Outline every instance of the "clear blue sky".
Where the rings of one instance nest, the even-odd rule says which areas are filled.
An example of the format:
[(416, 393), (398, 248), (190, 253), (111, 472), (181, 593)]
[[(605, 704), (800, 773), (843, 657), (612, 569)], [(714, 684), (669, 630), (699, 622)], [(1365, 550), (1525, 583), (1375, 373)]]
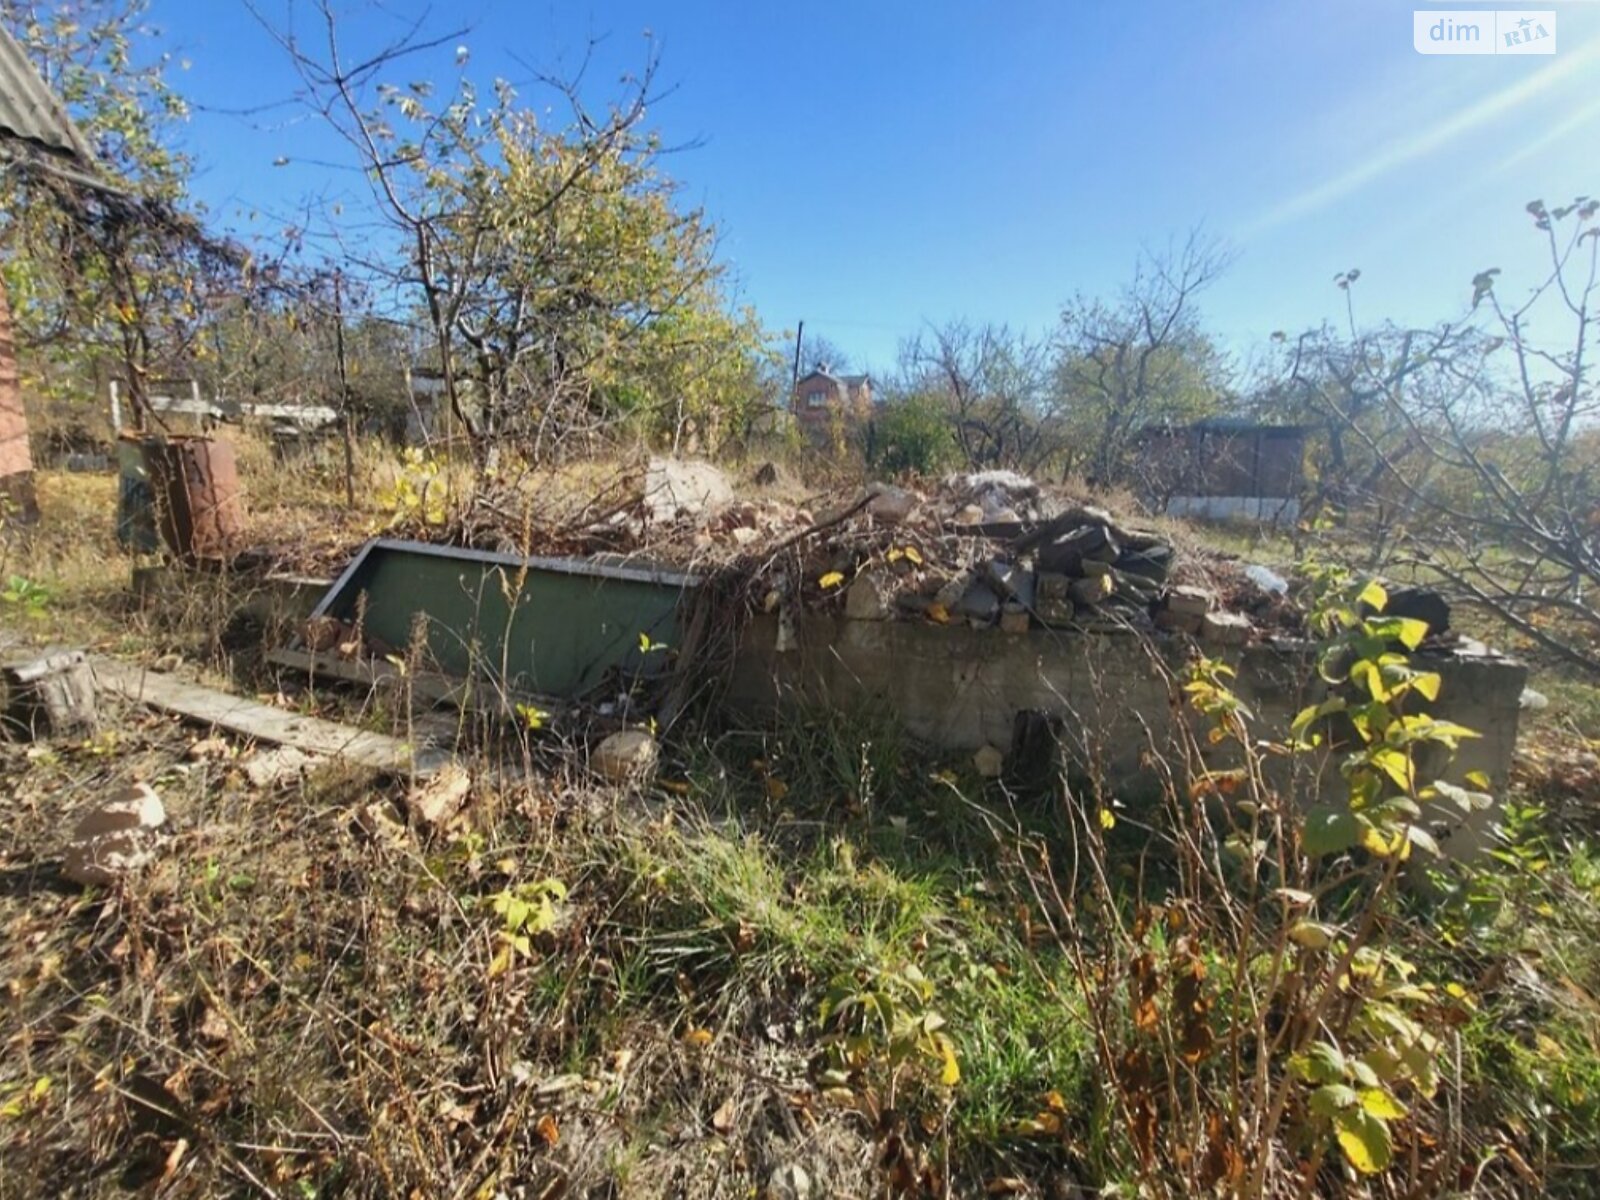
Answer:
[[(1209, 323), (1233, 348), (1337, 314), (1336, 272), (1361, 267), (1360, 311), (1416, 323), (1460, 313), (1477, 270), (1500, 265), (1511, 288), (1536, 270), (1538, 249), (1523, 205), (1536, 197), (1560, 203), (1600, 186), (1600, 3), (1558, 2), (1555, 56), (1419, 56), (1412, 47), (1412, 2), (1354, 0), (991, 3), (946, 1), (822, 3), (472, 0), (435, 6), (425, 28), (438, 33), (466, 24), (467, 73), (478, 82), (574, 69), (591, 35), (605, 37), (587, 76), (599, 97), (646, 55), (646, 30), (661, 55), (661, 81), (672, 89), (650, 118), (670, 143), (699, 143), (671, 159), (687, 201), (705, 206), (718, 223), (743, 296), (772, 327), (792, 330), (799, 317), (873, 369), (891, 366), (899, 337), (955, 315), (1044, 329), (1072, 293), (1109, 293), (1128, 277), (1141, 246), (1160, 246), (1199, 222), (1234, 245), (1240, 259), (1204, 302)], [(244, 108), (286, 98), (297, 85), (285, 59), (237, 0), (155, 0), (152, 17), (190, 67), (173, 80), (200, 108), (183, 134), (200, 167), (198, 191), (220, 220), (242, 229), (245, 211), (282, 215), (308, 196), (361, 195), (360, 178), (318, 163), (343, 159), (339, 144), (292, 107), (241, 118), (207, 109)], [(411, 0), (348, 1), (348, 40), (359, 50), (425, 7)], [(447, 80), (456, 72), (453, 45), (396, 75)], [(260, 0), (264, 11), (282, 18), (284, 0)]]

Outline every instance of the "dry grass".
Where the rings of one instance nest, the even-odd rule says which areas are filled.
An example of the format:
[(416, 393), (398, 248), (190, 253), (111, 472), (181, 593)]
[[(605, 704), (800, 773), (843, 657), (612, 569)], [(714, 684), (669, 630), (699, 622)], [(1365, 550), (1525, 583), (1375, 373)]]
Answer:
[[(0, 1196), (187, 1196), (740, 1197), (762, 1194), (776, 1170), (799, 1164), (824, 1196), (874, 1195), (897, 1173), (927, 1194), (975, 1195), (1002, 1179), (1033, 1196), (1083, 1196), (1116, 1184), (1105, 1148), (1124, 1133), (1107, 1114), (1070, 959), (1038, 936), (1040, 914), (1021, 888), (1015, 847), (996, 843), (984, 805), (1059, 846), (1062, 814), (1047, 804), (1018, 813), (1009, 798), (904, 739), (880, 713), (819, 712), (686, 738), (670, 748), (660, 787), (642, 794), (599, 787), (579, 771), (580, 748), (495, 731), (484, 747), (523, 769), (516, 784), (480, 782), (463, 823), (441, 835), (366, 833), (356, 816), (375, 802), (398, 817), (402, 786), (332, 767), (270, 789), (251, 785), (242, 769), (256, 747), (191, 758), (198, 732), (151, 713), (111, 706), (97, 736), (0, 747), (10, 798), (0, 812), (0, 929), (13, 952), (1, 960)], [(46, 521), (24, 540), (7, 541), (3, 569), (38, 582), (49, 598), (7, 622), (30, 642), (70, 641), (214, 671), (306, 712), (333, 707), (370, 728), (406, 732), (418, 718), (399, 697), (303, 692), (253, 671), (264, 630), (233, 621), (250, 583), (195, 574), (149, 605), (135, 604), (113, 535), (114, 480), (45, 472), (39, 483)], [(1571, 1003), (1530, 1008), (1524, 986), (1489, 1001), (1462, 1051), (1486, 1139), (1560, 1138), (1551, 1184), (1575, 1196), (1600, 1077), (1591, 1021)], [(396, 515), (379, 500), (403, 468), (393, 454), (361, 449), (362, 503), (345, 509), (338, 453), (283, 468), (250, 443), (239, 447), (254, 539), (329, 561)], [(866, 988), (911, 966), (932, 983), (929, 1011), (947, 1020), (963, 1075), (952, 1089), (916, 1057), (892, 1066), (881, 1047), (841, 1072), (841, 1027), (820, 1006), (835, 984)], [(155, 785), (171, 813), (171, 835), (154, 866), (111, 892), (86, 892), (59, 877), (61, 847), (81, 810), (133, 778)], [(1583, 846), (1572, 879), (1520, 874), (1494, 938), (1473, 948), (1492, 972), (1541, 951), (1582, 988), (1598, 977), (1579, 928), (1600, 902)], [(580, 509), (614, 482), (619, 466), (595, 461), (523, 477), (518, 490), (555, 510)], [(528, 897), (553, 878), (566, 887), (547, 929), (507, 931), (504, 897)], [(1019, 1130), (1046, 1102), (1066, 1107), (1065, 1129), (1049, 1140)], [(777, 490), (796, 502), (823, 490), (814, 477), (792, 473)], [(1530, 1013), (1567, 1058), (1542, 1062)], [(1561, 803), (1592, 815), (1588, 792)], [(1146, 870), (1146, 847), (1125, 868)]]
[[(973, 890), (975, 868), (861, 819), (833, 825), (764, 800), (766, 776), (745, 759), (760, 737), (686, 763), (697, 794), (630, 797), (585, 783), (556, 747), (543, 757), (556, 768), (517, 788), (480, 788), (465, 822), (440, 839), (363, 833), (356, 814), (397, 794), (370, 778), (330, 768), (275, 790), (250, 786), (241, 769), (253, 748), (192, 759), (193, 733), (160, 716), (114, 710), (97, 738), (0, 750), (17, 793), (0, 818), (0, 926), (19, 953), (0, 966), (8, 999), (0, 1080), (0, 1151), (7, 1164), (0, 1195), (115, 1195), (132, 1188), (172, 1196), (752, 1196), (779, 1169), (798, 1164), (825, 1194), (867, 1195), (881, 1150), (888, 1065), (853, 1074), (841, 1101), (824, 1096), (829, 1029), (817, 1006), (833, 980), (919, 960), (940, 986), (938, 1005), (960, 1032), (968, 1090), (955, 1106), (914, 1062), (894, 1070), (904, 1111), (924, 1123), (907, 1143), (920, 1170), (940, 1170), (950, 1146), (964, 1172), (994, 1173), (1016, 1153), (991, 1140), (1042, 1091), (1078, 1088), (1082, 1047), (1061, 1023), (1060, 1001), (1023, 966), (1033, 952), (1004, 895)], [(173, 831), (155, 866), (111, 892), (86, 893), (57, 875), (60, 847), (78, 812), (135, 777), (154, 784), (168, 806)], [(555, 878), (568, 889), (550, 924), (513, 950), (495, 899)]]

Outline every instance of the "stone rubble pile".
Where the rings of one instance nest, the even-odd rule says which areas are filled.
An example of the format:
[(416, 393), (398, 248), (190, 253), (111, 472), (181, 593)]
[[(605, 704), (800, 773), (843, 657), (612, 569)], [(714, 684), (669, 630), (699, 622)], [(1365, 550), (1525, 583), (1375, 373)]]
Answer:
[[(797, 592), (804, 606), (838, 610), (849, 620), (919, 619), (1020, 633), (1037, 628), (1181, 633), (1223, 646), (1244, 645), (1257, 633), (1252, 617), (1224, 609), (1215, 589), (1175, 577), (1180, 551), (1160, 533), (1126, 526), (1102, 508), (1061, 502), (1031, 480), (1007, 471), (946, 478), (931, 497), (883, 484), (872, 484), (834, 529), (809, 549), (800, 588), (787, 579), (771, 580), (762, 607), (770, 611), (788, 608)], [(1263, 606), (1286, 605), (1241, 576), (1234, 591), (1257, 598)]]
[(541, 553), (604, 554), (712, 575), (722, 572), (747, 580), (756, 607), (791, 621), (797, 611), (831, 611), (853, 620), (922, 619), (1020, 633), (1039, 627), (1180, 633), (1223, 645), (1240, 645), (1262, 631), (1295, 632), (1299, 620), (1280, 590), (1257, 583), (1239, 565), (1213, 561), (1180, 563), (1180, 550), (1160, 533), (1124, 524), (1105, 509), (1086, 505), (1014, 471), (1001, 470), (949, 475), (924, 491), (874, 482), (847, 502), (819, 497), (796, 503), (771, 493), (783, 476), (772, 463), (754, 473), (757, 484), (741, 493), (711, 463), (650, 460), (638, 496), (596, 519), (541, 536)]

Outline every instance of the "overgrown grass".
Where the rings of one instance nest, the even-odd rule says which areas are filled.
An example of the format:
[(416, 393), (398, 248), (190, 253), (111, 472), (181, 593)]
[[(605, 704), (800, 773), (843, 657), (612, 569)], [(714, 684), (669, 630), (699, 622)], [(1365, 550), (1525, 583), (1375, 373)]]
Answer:
[[(559, 747), (537, 757), (548, 767), (514, 786), (480, 786), (463, 827), (436, 838), (368, 832), (355, 820), (374, 802), (393, 813), (400, 786), (333, 769), (271, 792), (249, 786), (235, 757), (189, 757), (194, 734), (163, 718), (110, 706), (106, 731), (90, 739), (0, 748), (0, 769), (14, 793), (0, 814), (0, 926), (14, 950), (0, 965), (8, 1006), (0, 1028), (0, 1195), (518, 1195), (750, 1197), (782, 1166), (801, 1164), (823, 1195), (870, 1195), (897, 1177), (930, 1194), (974, 1195), (1001, 1179), (1050, 1196), (1130, 1187), (1111, 1148), (1129, 1137), (1109, 1099), (1083, 1006), (1089, 986), (1026, 886), (1023, 855), (1040, 843), (1067, 854), (1071, 816), (1057, 795), (1017, 796), (913, 742), (880, 708), (804, 708), (674, 745), (656, 788), (624, 795), (570, 773)], [(1431, 933), (1403, 950), (1431, 980), (1460, 982), (1476, 1008), (1451, 1047), (1447, 1076), (1478, 1146), (1478, 1195), (1586, 1195), (1600, 1148), (1600, 878), (1596, 789), (1573, 769), (1597, 727), (1593, 689), (1559, 685), (1535, 725), (1562, 737), (1518, 782), (1516, 838), (1460, 898), (1415, 900), (1404, 927)], [(241, 597), (206, 580), (186, 579), (177, 605), (132, 606), (111, 534), (112, 493), (103, 478), (45, 475), (46, 525), (9, 557), (50, 593), (38, 612), (14, 616), (31, 640), (71, 640), (227, 665), (226, 617)], [(55, 865), (75, 814), (134, 777), (158, 786), (176, 831), (154, 868), (113, 893), (86, 893), (60, 879)], [(824, 1007), (832, 993), (877, 991), (945, 1024), (961, 1077), (946, 1084), (938, 1055), (898, 1045), (887, 1028), (847, 1056), (852, 1024)], [(1163, 878), (1132, 813), (1108, 840), (1129, 895)], [(566, 889), (546, 928), (510, 930), (502, 903), (555, 879)], [(408, 715), (392, 700), (365, 710), (370, 728), (403, 729)], [(1096, 938), (1100, 913), (1084, 912), (1083, 937)], [(294, 506), (288, 483), (267, 513)]]
[[(1050, 1090), (1077, 1096), (1087, 1079), (1064, 963), (1034, 947), (1007, 891), (984, 878), (982, 845), (965, 862), (865, 817), (828, 819), (800, 783), (780, 808), (749, 759), (699, 757), (695, 778), (756, 785), (767, 800), (737, 815), (661, 795), (646, 815), (559, 777), (474, 805), (475, 827), (434, 845), (362, 835), (350, 818), (378, 794), (365, 777), (322, 773), (287, 795), (254, 792), (229, 761), (189, 762), (186, 736), (168, 721), (132, 715), (114, 753), (66, 744), (42, 756), (11, 748), (6, 766), (26, 782), (4, 822), (6, 886), (0, 921), (31, 948), (3, 968), (13, 1002), (0, 1090), (20, 1108), (3, 1122), (8, 1194), (97, 1194), (165, 1179), (166, 1194), (205, 1195), (256, 1188), (309, 1195), (469, 1194), (492, 1177), (569, 1178), (573, 1187), (629, 1178), (646, 1195), (676, 1172), (691, 1195), (746, 1195), (789, 1155), (849, 1195), (864, 1192), (892, 1065), (872, 1059), (827, 1101), (818, 1082), (832, 1033), (820, 1005), (835, 982), (917, 967), (934, 985), (928, 1008), (948, 1020), (964, 1078), (950, 1091), (912, 1064), (899, 1070), (899, 1106), (917, 1118), (917, 1154), (978, 1177), (1014, 1154), (1006, 1131)], [(73, 812), (133, 774), (156, 781), (179, 829), (157, 868), (114, 895), (85, 895), (57, 881), (52, 863)], [(503, 931), (493, 898), (545, 877), (569, 889), (555, 925), (497, 967)], [(900, 805), (950, 790), (929, 774), (894, 773)], [(742, 1114), (738, 1128), (711, 1119), (729, 1102)], [(537, 1130), (546, 1116), (559, 1132), (555, 1144)]]

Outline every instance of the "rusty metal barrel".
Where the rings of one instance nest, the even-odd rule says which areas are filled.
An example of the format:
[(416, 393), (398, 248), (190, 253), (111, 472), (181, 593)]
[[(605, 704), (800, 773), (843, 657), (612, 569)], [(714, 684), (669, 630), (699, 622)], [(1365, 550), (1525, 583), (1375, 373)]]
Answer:
[(229, 558), (238, 551), (243, 529), (243, 511), (233, 450), (228, 443), (209, 437), (173, 436), (147, 439), (144, 444), (145, 463), (156, 503), (161, 534), (172, 553), (184, 562)]

